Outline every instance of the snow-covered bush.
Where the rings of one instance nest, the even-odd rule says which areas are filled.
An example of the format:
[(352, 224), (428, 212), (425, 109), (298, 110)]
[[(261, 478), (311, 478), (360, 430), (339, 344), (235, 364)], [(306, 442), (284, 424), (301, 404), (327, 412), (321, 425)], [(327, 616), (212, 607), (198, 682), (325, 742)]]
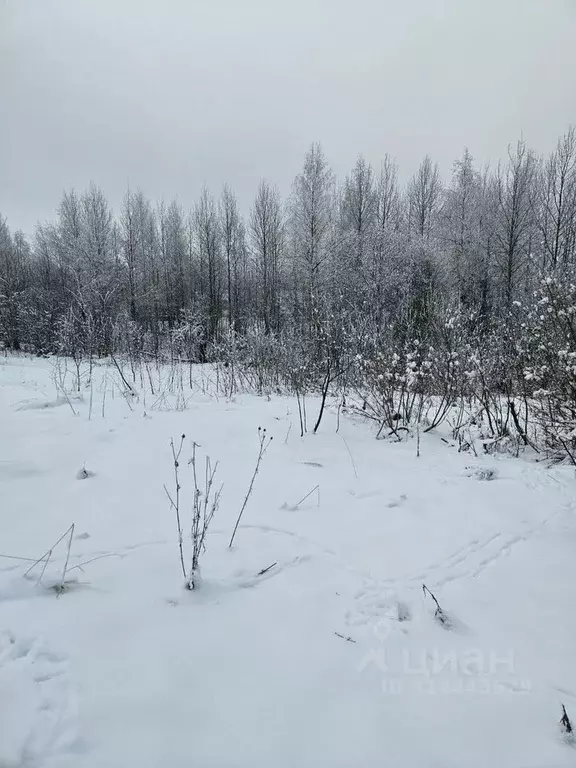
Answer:
[(205, 542), (210, 524), (219, 506), (222, 490), (222, 485), (217, 490), (214, 485), (218, 464), (212, 465), (210, 457), (205, 456), (203, 479), (200, 473), (201, 469), (197, 464), (196, 443), (192, 443), (192, 455), (187, 463), (191, 470), (193, 487), (192, 500), (187, 502), (191, 507), (189, 515), (190, 544), (188, 553), (184, 542), (183, 521), (183, 504), (180, 468), (180, 463), (185, 437), (183, 433), (177, 446), (172, 439), (170, 443), (172, 454), (174, 479), (172, 488), (164, 487), (172, 509), (176, 515), (180, 564), (186, 589), (194, 590), (200, 586), (201, 577), (200, 568), (200, 560), (205, 548)]
[(548, 451), (557, 459), (567, 458), (576, 465), (576, 274), (563, 271), (550, 274), (542, 279), (529, 305), (516, 307), (521, 319), (522, 335), (518, 344), (519, 357), (522, 367), (519, 378), (523, 390), (530, 399), (538, 429)]

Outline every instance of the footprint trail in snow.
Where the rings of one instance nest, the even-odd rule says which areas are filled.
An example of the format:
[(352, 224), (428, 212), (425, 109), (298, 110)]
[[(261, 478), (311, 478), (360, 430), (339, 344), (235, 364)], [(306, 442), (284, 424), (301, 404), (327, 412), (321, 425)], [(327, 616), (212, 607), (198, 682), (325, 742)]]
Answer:
[(1, 632), (0, 637), (0, 768), (40, 768), (52, 758), (71, 749), (76, 741), (74, 703), (67, 677), (67, 662), (65, 658), (51, 652), (40, 638), (19, 638), (8, 632)]

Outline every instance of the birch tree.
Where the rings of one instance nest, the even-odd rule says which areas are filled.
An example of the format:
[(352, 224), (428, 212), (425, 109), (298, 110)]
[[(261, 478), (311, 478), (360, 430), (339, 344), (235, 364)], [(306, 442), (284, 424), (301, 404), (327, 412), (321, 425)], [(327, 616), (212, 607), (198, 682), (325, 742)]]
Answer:
[(281, 210), (280, 197), (277, 189), (264, 180), (260, 182), (250, 217), (250, 239), (259, 287), (259, 313), (266, 333), (279, 329), (280, 311), (280, 271), (284, 237), (284, 224)]
[(325, 274), (332, 255), (334, 191), (334, 178), (319, 144), (315, 143), (310, 148), (305, 158), (302, 171), (295, 179), (289, 204), (289, 226), (290, 240), (293, 263), (293, 278), (296, 311), (300, 309), (305, 327), (310, 331), (313, 323), (313, 311), (315, 299), (324, 286)]

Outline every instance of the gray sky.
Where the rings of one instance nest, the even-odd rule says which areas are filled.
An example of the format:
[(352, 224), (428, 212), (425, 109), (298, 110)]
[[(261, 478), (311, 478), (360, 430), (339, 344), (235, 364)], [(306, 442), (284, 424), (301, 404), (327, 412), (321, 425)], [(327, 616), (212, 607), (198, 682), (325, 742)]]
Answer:
[(102, 187), (116, 208), (129, 184), (155, 199), (177, 197), (188, 209), (205, 183), (217, 194), (224, 180), (234, 187), (243, 208), (247, 208), (260, 177), (270, 178), (285, 195), (311, 141), (320, 140), (335, 171), (344, 176), (360, 152), (376, 165), (387, 151), (397, 158), (403, 177), (413, 172), (426, 152), (439, 162), (444, 177), (466, 144), (479, 163), (498, 159), (521, 133), (537, 151), (547, 151), (570, 123), (576, 122), (576, 0), (0, 0), (0, 209), (12, 227), (32, 231), (35, 221), (52, 217), (64, 188), (84, 189), (91, 179)]

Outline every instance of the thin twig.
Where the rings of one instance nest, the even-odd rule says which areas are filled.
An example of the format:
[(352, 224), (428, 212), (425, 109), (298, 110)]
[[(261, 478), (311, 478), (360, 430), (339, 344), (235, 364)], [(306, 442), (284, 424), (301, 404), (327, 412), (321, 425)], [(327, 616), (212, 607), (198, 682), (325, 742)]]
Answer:
[(348, 444), (345, 438), (342, 435), (342, 439), (344, 443), (349, 454), (353, 469), (356, 479), (358, 479), (358, 474), (353, 456)]
[(82, 570), (84, 566), (99, 560), (111, 557), (117, 557), (122, 558), (126, 556), (124, 554), (116, 553), (108, 553), (92, 558), (88, 561), (84, 561), (71, 567), (71, 568), (67, 569), (67, 572), (70, 572), (76, 569)]
[(33, 565), (22, 575), (26, 576), (33, 570), (35, 566), (44, 561), (45, 558), (50, 555), (53, 551), (58, 545), (70, 532), (70, 528), (68, 528), (62, 536), (55, 542), (50, 549), (45, 552), (42, 556), (33, 562)]
[(181, 488), (179, 482), (179, 461), (185, 437), (182, 433), (178, 449), (176, 450), (173, 439), (171, 439), (170, 443), (173, 459), (175, 490), (175, 501), (164, 484), (164, 489), (169, 500), (172, 508), (175, 512), (176, 516), (178, 532), (179, 547), (180, 561), (184, 579), (186, 579), (186, 569), (184, 560), (183, 545), (183, 534), (180, 515), (180, 492)]
[(35, 560), (31, 566), (27, 569), (23, 575), (24, 577), (28, 576), (35, 567), (42, 562), (48, 557), (51, 555), (52, 550), (48, 550), (39, 558)]
[(571, 734), (573, 731), (573, 727), (569, 717), (566, 711), (565, 705), (562, 703), (562, 709), (563, 713), (560, 722), (561, 725), (568, 734)]
[(51, 558), (52, 553), (51, 549), (47, 554), (42, 570), (37, 580), (36, 585), (37, 587), (41, 582), (48, 564)]
[(429, 590), (425, 584), (422, 585), (424, 594), (428, 593), (435, 603), (438, 609), (441, 610), (441, 608), (436, 598), (433, 593)]
[(274, 562), (269, 566), (261, 570), (255, 575), (260, 576), (261, 576), (268, 572), (270, 570), (276, 565), (277, 565), (277, 562)]
[(73, 537), (75, 528), (75, 524), (73, 522), (69, 530), (70, 534), (68, 544), (66, 558), (63, 570), (60, 584), (59, 589), (59, 594), (61, 594), (64, 589), (65, 578), (69, 561), (72, 542)]
[(0, 554), (0, 558), (12, 559), (15, 560), (36, 563), (38, 562), (38, 560), (33, 558), (29, 558)]
[(349, 636), (345, 636), (335, 631), (334, 634), (338, 637), (346, 641), (347, 642), (354, 643), (358, 642)]
[[(295, 504), (293, 508), (295, 509), (314, 493), (314, 492), (318, 490), (319, 491), (319, 485), (316, 485), (311, 491), (296, 504)], [(319, 493), (318, 494), (318, 507), (319, 505)]]
[(229, 544), (229, 548), (232, 548), (233, 542), (241, 519), (252, 491), (256, 477), (257, 476), (262, 459), (273, 438), (271, 436), (266, 442), (266, 429), (258, 428), (259, 442), (259, 452), (254, 472), (252, 476), (250, 484), (234, 528)]
[(135, 393), (133, 388), (127, 380), (124, 375), (114, 355), (111, 353), (111, 358), (123, 382), (130, 394), (134, 395)]

